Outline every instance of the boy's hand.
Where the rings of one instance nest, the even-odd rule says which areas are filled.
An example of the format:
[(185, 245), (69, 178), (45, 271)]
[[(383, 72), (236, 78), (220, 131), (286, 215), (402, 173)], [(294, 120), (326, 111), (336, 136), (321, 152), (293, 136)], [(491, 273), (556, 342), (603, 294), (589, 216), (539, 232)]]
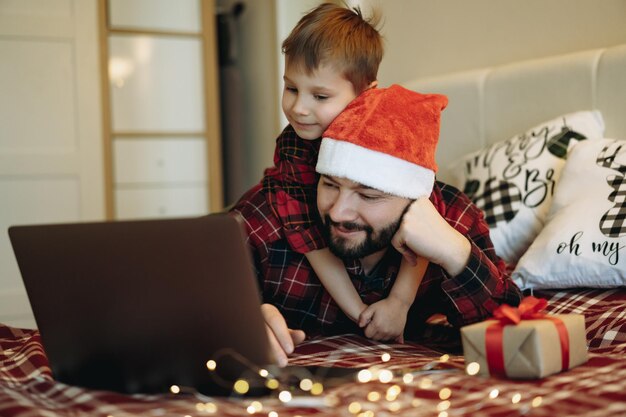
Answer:
[(365, 328), (365, 336), (371, 339), (379, 341), (386, 341), (393, 340), (399, 343), (404, 343), (403, 333), (407, 318), (408, 308), (409, 306), (394, 298), (389, 297), (371, 305), (361, 313), (358, 324), (361, 328)]

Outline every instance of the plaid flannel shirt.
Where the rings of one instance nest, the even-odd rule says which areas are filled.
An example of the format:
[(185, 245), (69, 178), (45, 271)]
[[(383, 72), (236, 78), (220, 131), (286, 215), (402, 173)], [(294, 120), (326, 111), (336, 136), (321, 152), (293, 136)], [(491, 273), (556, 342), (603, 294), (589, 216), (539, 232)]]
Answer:
[(282, 228), (284, 235), (292, 249), (299, 253), (303, 253), (324, 248), (326, 244), (319, 228), (318, 215), (316, 202), (317, 184), (319, 177), (315, 170), (321, 139), (307, 140), (298, 137), (292, 126), (288, 125), (277, 138), (274, 159), (275, 166), (265, 170), (262, 186), (269, 205)]
[[(489, 318), (497, 306), (503, 303), (518, 305), (521, 298), (521, 292), (513, 282), (504, 262), (496, 256), (482, 212), (470, 201), (468, 197), (452, 186), (436, 182), (430, 200), (445, 220), (471, 241), (471, 253), (467, 266), (458, 276), (451, 277), (440, 266), (430, 263), (408, 315), (405, 335), (409, 338), (417, 336), (426, 320), (434, 314), (444, 314), (451, 324), (457, 327)], [(360, 329), (346, 317), (333, 301), (317, 277), (303, 254), (291, 249), (282, 224), (268, 202), (267, 191), (262, 183), (245, 193), (232, 210), (243, 218), (245, 224), (264, 303), (274, 304), (281, 311), (290, 327), (304, 330), (309, 334), (363, 333)], [(384, 298), (388, 295), (398, 273), (401, 257), (391, 246), (381, 261), (369, 275), (365, 275), (359, 260), (345, 258), (344, 263), (355, 287), (366, 304), (371, 304)]]

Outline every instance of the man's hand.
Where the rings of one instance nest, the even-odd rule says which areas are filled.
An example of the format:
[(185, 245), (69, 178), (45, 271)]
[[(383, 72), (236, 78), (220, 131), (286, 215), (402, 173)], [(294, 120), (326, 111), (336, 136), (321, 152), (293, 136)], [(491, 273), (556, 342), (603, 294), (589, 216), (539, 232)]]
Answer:
[(406, 322), (409, 305), (407, 305), (392, 297), (388, 297), (371, 305), (360, 314), (359, 321), (359, 326), (365, 329), (365, 336), (371, 339), (379, 341), (386, 341), (393, 340), (399, 343), (404, 343), (403, 333)]
[(277, 364), (282, 367), (286, 366), (288, 361), (288, 355), (292, 353), (296, 345), (305, 340), (305, 333), (301, 330), (293, 330), (288, 328), (285, 319), (276, 307), (270, 304), (261, 304), (261, 310), (265, 320), (269, 341)]
[(471, 243), (457, 231), (441, 216), (428, 198), (422, 197), (413, 202), (404, 215), (398, 230), (392, 240), (392, 244), (405, 258), (410, 264), (415, 265), (417, 256), (421, 256), (445, 269), (450, 276), (457, 276), (466, 267), (471, 251)]

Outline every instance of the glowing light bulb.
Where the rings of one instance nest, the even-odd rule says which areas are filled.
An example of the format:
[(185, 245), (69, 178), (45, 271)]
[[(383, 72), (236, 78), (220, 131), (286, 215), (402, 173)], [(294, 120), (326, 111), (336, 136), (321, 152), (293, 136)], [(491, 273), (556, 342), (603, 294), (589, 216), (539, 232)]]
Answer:
[(348, 411), (352, 414), (356, 414), (360, 412), (362, 409), (362, 407), (360, 403), (355, 401), (355, 402), (350, 403), (348, 407)]
[(262, 411), (263, 407), (262, 403), (258, 401), (254, 401), (249, 405), (256, 411), (254, 412), (258, 412)]
[(444, 388), (440, 390), (439, 394), (439, 398), (442, 400), (446, 400), (450, 398), (452, 393), (452, 391), (448, 388)]
[(270, 374), (269, 373), (266, 369), (261, 369), (260, 368), (259, 373), (260, 376), (265, 378), (266, 377)]
[(380, 393), (375, 391), (372, 391), (368, 393), (367, 397), (368, 401), (372, 402), (376, 402), (377, 401), (381, 398), (381, 394)]
[(292, 397), (291, 393), (287, 391), (281, 391), (278, 397), (281, 402), (286, 403), (290, 401), (291, 401)]
[(468, 364), (466, 368), (466, 373), (469, 375), (474, 375), (478, 374), (480, 370), (480, 366), (479, 363), (475, 362), (472, 362)]
[(249, 390), (249, 383), (245, 380), (240, 379), (235, 382), (233, 389), (239, 394), (244, 394), (248, 392)]
[(516, 404), (520, 402), (521, 398), (521, 394), (517, 393), (513, 395), (512, 400), (511, 400), (513, 404)]
[(313, 385), (313, 381), (307, 378), (301, 380), (299, 385), (302, 390), (305, 391), (309, 391), (311, 390)]
[(388, 353), (385, 353), (381, 355), (381, 359), (383, 362), (387, 362), (390, 361), (391, 357), (392, 356)]
[(216, 369), (217, 365), (216, 361), (212, 360), (208, 360), (206, 364), (208, 370), (213, 371)]
[(499, 390), (497, 389), (493, 389), (489, 394), (489, 398), (494, 399), (498, 397), (499, 395)]
[(323, 393), (324, 388), (322, 384), (318, 382), (317, 382), (313, 384), (311, 388), (311, 394), (315, 395), (319, 395)]
[(382, 370), (381, 370), (378, 377), (379, 381), (383, 383), (387, 383), (391, 381), (393, 379), (393, 375), (391, 371), (386, 369)]
[(180, 387), (176, 385), (172, 385), (170, 388), (170, 392), (174, 393), (172, 394), (176, 394), (180, 393)]
[(401, 405), (399, 402), (395, 401), (396, 402), (393, 402), (388, 405), (388, 409), (392, 412), (396, 412), (400, 410), (402, 406)]
[(420, 380), (420, 388), (425, 389), (429, 389), (432, 385), (432, 380), (429, 378), (428, 378), (425, 377)]
[(407, 373), (403, 375), (403, 381), (405, 384), (409, 384), (413, 382), (414, 378), (413, 374), (409, 373)]
[(369, 382), (372, 378), (372, 372), (369, 370), (368, 369), (364, 369), (364, 370), (359, 371), (357, 375), (357, 378), (359, 382), (365, 383)]
[(437, 406), (437, 410), (440, 411), (444, 411), (449, 409), (451, 404), (450, 401), (446, 401), (448, 400), (440, 402)]

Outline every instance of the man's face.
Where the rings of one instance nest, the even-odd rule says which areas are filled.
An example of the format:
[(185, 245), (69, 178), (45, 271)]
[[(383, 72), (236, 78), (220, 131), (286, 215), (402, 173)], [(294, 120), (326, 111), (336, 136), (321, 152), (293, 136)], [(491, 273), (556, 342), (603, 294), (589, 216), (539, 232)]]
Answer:
[(343, 178), (326, 176), (322, 175), (318, 185), (317, 203), (320, 216), (323, 221), (329, 248), (337, 257), (348, 258), (363, 258), (385, 249), (389, 246), (392, 238), (399, 226), (403, 213), (411, 202), (409, 199), (390, 195)]
[(301, 138), (310, 140), (320, 138), (328, 126), (335, 118), (356, 96), (353, 84), (332, 67), (327, 65), (321, 65), (312, 74), (307, 74), (302, 65), (291, 64), (287, 61), (284, 76), (284, 88), (282, 98), (282, 109), (289, 122)]

